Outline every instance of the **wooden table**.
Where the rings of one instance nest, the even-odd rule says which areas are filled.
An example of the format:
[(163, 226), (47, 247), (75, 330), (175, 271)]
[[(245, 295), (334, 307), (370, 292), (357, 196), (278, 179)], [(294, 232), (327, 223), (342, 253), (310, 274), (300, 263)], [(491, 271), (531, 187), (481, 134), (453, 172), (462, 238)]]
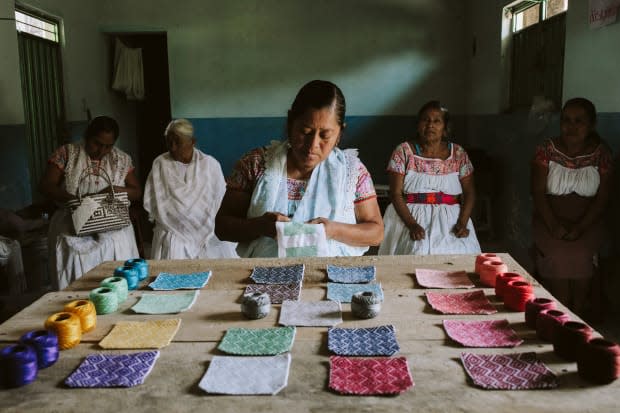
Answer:
[[(96, 331), (85, 334), (80, 345), (73, 349), (64, 351), (56, 364), (40, 372), (36, 382), (21, 388), (0, 391), (0, 410), (17, 412), (120, 411), (207, 411), (230, 412), (253, 411), (320, 412), (358, 411), (379, 412), (387, 411), (550, 412), (620, 412), (619, 381), (605, 386), (591, 385), (578, 377), (575, 363), (568, 363), (555, 356), (551, 345), (537, 339), (534, 331), (525, 326), (523, 313), (509, 312), (495, 300), (499, 313), (488, 316), (454, 316), (435, 313), (426, 303), (424, 292), (415, 282), (414, 268), (425, 268), (473, 271), (475, 256), (404, 256), (386, 257), (206, 260), (178, 261), (150, 261), (151, 282), (159, 272), (183, 273), (212, 270), (213, 276), (189, 311), (176, 315), (140, 315), (128, 310), (148, 288), (133, 291), (118, 312), (98, 317)], [(350, 314), (350, 304), (342, 304), (344, 321), (339, 327), (368, 327), (393, 323), (401, 350), (399, 354), (408, 359), (415, 386), (399, 396), (381, 397), (343, 396), (328, 390), (329, 354), (327, 347), (327, 328), (298, 327), (293, 349), (288, 386), (275, 396), (222, 396), (206, 394), (197, 386), (213, 355), (222, 354), (216, 348), (225, 331), (232, 327), (269, 327), (278, 325), (279, 305), (275, 305), (268, 317), (260, 320), (247, 320), (241, 315), (239, 301), (254, 266), (288, 265), (303, 262), (306, 268), (301, 297), (303, 301), (323, 300), (326, 296), (326, 264), (347, 265), (376, 265), (377, 281), (382, 284), (385, 298), (380, 316), (370, 320), (357, 320)], [(170, 346), (161, 349), (161, 356), (144, 384), (133, 388), (101, 389), (70, 389), (63, 386), (63, 381), (89, 353), (104, 351), (96, 345), (118, 320), (148, 320), (181, 317), (182, 325)], [(520, 391), (490, 391), (477, 388), (470, 384), (459, 358), (462, 351), (489, 354), (535, 351), (539, 358), (559, 377), (559, 387), (554, 390)], [(40, 328), (48, 315), (61, 310), (66, 302), (87, 296), (119, 263), (108, 262), (102, 264), (71, 285), (67, 290), (47, 294), (0, 326), (0, 341), (4, 344), (15, 341), (25, 332)], [(445, 319), (482, 319), (507, 319), (525, 342), (516, 349), (466, 349), (446, 338), (441, 322)], [(529, 276), (508, 254), (500, 254), (511, 270)], [(532, 280), (538, 297), (550, 296), (548, 292)], [(494, 289), (485, 288), (485, 293), (494, 300)], [(470, 274), (473, 281), (480, 287), (477, 275)], [(132, 351), (109, 351), (115, 354)]]

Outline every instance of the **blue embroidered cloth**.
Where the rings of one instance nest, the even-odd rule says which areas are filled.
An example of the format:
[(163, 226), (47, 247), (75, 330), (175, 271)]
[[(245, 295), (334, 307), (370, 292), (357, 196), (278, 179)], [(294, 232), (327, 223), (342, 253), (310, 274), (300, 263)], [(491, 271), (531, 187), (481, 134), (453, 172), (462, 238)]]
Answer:
[(350, 303), (353, 295), (358, 292), (373, 292), (378, 296), (381, 301), (383, 301), (383, 292), (380, 284), (373, 283), (361, 284), (346, 284), (327, 282), (327, 299), (329, 300), (338, 301), (342, 303)]
[(330, 281), (341, 283), (366, 283), (375, 280), (376, 276), (376, 270), (374, 266), (346, 267), (331, 265), (327, 265), (327, 274)]
[(289, 284), (300, 283), (303, 278), (305, 266), (302, 264), (274, 267), (255, 267), (250, 277), (255, 282), (261, 284)]
[(211, 270), (206, 272), (183, 274), (178, 274), (160, 273), (157, 277), (154, 282), (150, 283), (148, 286), (154, 290), (166, 290), (189, 289), (199, 289), (204, 287), (208, 282), (212, 274)]
[(390, 356), (398, 352), (400, 348), (397, 342), (395, 334), (394, 326), (389, 325), (368, 328), (328, 328), (328, 347), (330, 351), (338, 355), (349, 356)]

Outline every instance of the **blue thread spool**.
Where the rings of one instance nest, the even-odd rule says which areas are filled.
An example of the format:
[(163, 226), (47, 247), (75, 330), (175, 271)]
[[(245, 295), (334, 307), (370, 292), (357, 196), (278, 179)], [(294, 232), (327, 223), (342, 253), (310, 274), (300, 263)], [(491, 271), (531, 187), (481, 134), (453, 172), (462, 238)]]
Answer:
[(37, 331), (32, 331), (25, 334), (20, 338), (20, 343), (31, 346), (36, 350), (38, 368), (43, 369), (49, 367), (57, 361), (59, 357), (58, 337), (53, 331), (45, 330), (35, 330)]
[(125, 267), (132, 267), (138, 269), (139, 280), (141, 281), (147, 278), (149, 272), (148, 263), (145, 259), (139, 258), (133, 258), (135, 259), (130, 259), (125, 262)]
[(38, 372), (38, 364), (37, 355), (35, 349), (28, 345), (20, 344), (16, 344), (5, 347), (0, 352), (0, 361), (2, 368), (4, 385), (7, 387), (20, 387), (30, 383), (36, 379)]
[(123, 277), (116, 276), (114, 277), (109, 277), (103, 280), (100, 284), (101, 287), (106, 287), (111, 289), (116, 292), (118, 299), (118, 304), (123, 303), (127, 299), (128, 293), (128, 285), (127, 280)]
[(118, 276), (126, 279), (128, 288), (130, 290), (134, 290), (138, 287), (139, 281), (139, 277), (137, 268), (127, 267), (117, 267), (114, 272), (114, 276)]

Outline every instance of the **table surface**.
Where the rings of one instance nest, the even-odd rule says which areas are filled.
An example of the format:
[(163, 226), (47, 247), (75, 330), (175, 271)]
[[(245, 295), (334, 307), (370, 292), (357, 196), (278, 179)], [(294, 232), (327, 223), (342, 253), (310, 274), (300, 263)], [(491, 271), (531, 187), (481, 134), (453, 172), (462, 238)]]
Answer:
[[(148, 289), (146, 280), (139, 290), (133, 291), (117, 313), (98, 316), (97, 329), (84, 335), (80, 346), (62, 352), (59, 361), (48, 369), (41, 370), (35, 382), (18, 389), (0, 390), (0, 411), (93, 411), (117, 411), (126, 407), (136, 411), (187, 411), (202, 410), (224, 412), (255, 411), (335, 412), (353, 409), (376, 412), (403, 410), (407, 411), (530, 412), (615, 412), (620, 411), (619, 381), (603, 386), (589, 384), (578, 377), (575, 363), (566, 362), (555, 355), (551, 344), (538, 340), (534, 331), (525, 325), (523, 313), (509, 312), (495, 298), (493, 289), (482, 287), (473, 271), (475, 255), (445, 255), (441, 256), (370, 256), (364, 257), (150, 261), (150, 283), (159, 272), (186, 273), (211, 270), (213, 275), (190, 310), (176, 315), (150, 315), (136, 314), (129, 310)], [(385, 298), (380, 315), (371, 320), (359, 320), (350, 315), (350, 304), (342, 304), (343, 322), (339, 327), (366, 327), (394, 324), (401, 351), (397, 355), (407, 357), (415, 386), (399, 396), (343, 396), (328, 390), (329, 358), (326, 327), (298, 327), (293, 348), (288, 386), (274, 396), (233, 396), (209, 395), (197, 387), (212, 356), (222, 354), (216, 347), (227, 329), (233, 327), (277, 327), (280, 305), (274, 305), (269, 315), (261, 320), (247, 320), (241, 315), (239, 302), (254, 266), (290, 265), (296, 263), (305, 263), (305, 274), (300, 300), (317, 301), (326, 299), (326, 264), (351, 266), (375, 265)], [(88, 354), (104, 351), (97, 344), (119, 320), (138, 321), (181, 317), (183, 323), (170, 346), (160, 349), (161, 355), (144, 384), (131, 388), (101, 389), (69, 389), (62, 383)], [(460, 361), (460, 353), (501, 354), (533, 351), (558, 376), (559, 386), (553, 390), (517, 391), (490, 391), (474, 387), (469, 381)], [(443, 315), (433, 311), (424, 298), (425, 290), (415, 282), (414, 268), (468, 271), (477, 288), (482, 288), (499, 312), (487, 316), (469, 315)], [(41, 328), (45, 319), (70, 301), (83, 298), (118, 266), (120, 262), (105, 262), (62, 291), (47, 294), (0, 326), (0, 341), (3, 345), (15, 341), (25, 332)], [(447, 338), (442, 326), (443, 319), (507, 319), (524, 343), (516, 348), (464, 348)], [(534, 283), (537, 297), (550, 297), (549, 293), (532, 279), (508, 254), (500, 254), (510, 271), (521, 273)], [(467, 290), (441, 290), (441, 292), (463, 292)], [(133, 352), (116, 350), (105, 353)]]

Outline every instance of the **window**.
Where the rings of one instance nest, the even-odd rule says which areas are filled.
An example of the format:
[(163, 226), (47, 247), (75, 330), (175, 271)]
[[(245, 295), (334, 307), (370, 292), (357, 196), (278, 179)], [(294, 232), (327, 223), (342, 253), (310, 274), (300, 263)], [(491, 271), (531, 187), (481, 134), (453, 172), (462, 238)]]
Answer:
[(512, 15), (512, 31), (517, 32), (556, 15), (566, 11), (568, 7), (568, 0), (526, 0), (517, 3), (508, 8)]
[(15, 13), (16, 27), (17, 31), (29, 34), (58, 43), (59, 39), (58, 32), (59, 34), (58, 25), (56, 22), (31, 14), (22, 10), (16, 10)]

